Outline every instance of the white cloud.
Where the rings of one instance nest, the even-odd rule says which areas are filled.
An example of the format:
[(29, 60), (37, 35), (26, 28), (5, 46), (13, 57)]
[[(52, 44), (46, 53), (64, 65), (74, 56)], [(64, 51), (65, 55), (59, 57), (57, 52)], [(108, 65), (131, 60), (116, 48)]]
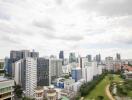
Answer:
[[(131, 31), (132, 33), (131, 27), (132, 23), (131, 22), (131, 15), (132, 13), (130, 3), (131, 5), (131, 1), (126, 0), (105, 0), (107, 1), (99, 0), (43, 0), (0, 0), (0, 38), (1, 40), (0, 45), (2, 48), (1, 58), (9, 54), (9, 50), (14, 49), (35, 49), (40, 51), (41, 55), (57, 54), (61, 50), (65, 50), (66, 53), (69, 53), (71, 51), (75, 51), (78, 53), (83, 54), (91, 53), (93, 54), (101, 52), (103, 56), (107, 56), (108, 52), (114, 53), (119, 51), (119, 52), (123, 53), (124, 57), (128, 56), (130, 58), (132, 55), (127, 53), (126, 52), (131, 52), (132, 45), (131, 36), (132, 38)], [(129, 49), (124, 53), (124, 48), (128, 48)]]

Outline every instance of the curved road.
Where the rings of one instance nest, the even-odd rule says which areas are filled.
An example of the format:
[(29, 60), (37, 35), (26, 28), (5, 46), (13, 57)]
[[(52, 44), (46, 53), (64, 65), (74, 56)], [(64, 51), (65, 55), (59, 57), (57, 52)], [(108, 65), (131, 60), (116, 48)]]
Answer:
[(108, 96), (110, 100), (115, 100), (111, 94), (109, 90), (110, 85), (107, 85), (106, 87), (106, 91), (105, 89), (107, 96)]

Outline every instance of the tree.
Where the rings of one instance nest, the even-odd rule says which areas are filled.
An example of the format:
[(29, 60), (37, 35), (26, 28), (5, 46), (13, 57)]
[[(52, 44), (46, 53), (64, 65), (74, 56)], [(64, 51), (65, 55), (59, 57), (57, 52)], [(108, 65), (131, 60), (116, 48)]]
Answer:
[(123, 100), (123, 97), (127, 96), (127, 91), (122, 84), (118, 85), (117, 86), (117, 92), (118, 96), (120, 96)]
[(28, 97), (23, 97), (22, 100), (34, 100), (36, 99), (32, 99)]
[(14, 91), (16, 95), (18, 98), (22, 98), (22, 95), (23, 91), (20, 85), (15, 85), (14, 87)]
[(105, 98), (103, 96), (99, 96), (98, 95), (97, 100), (103, 100)]

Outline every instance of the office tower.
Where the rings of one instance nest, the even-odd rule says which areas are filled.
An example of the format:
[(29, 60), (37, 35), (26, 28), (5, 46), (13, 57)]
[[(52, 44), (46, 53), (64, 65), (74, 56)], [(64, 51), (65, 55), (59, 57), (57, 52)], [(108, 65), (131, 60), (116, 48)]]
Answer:
[(35, 52), (34, 49), (31, 53), (30, 51), (30, 57), (37, 58), (39, 57), (39, 52)]
[[(12, 70), (13, 72), (13, 63), (14, 63), (19, 60), (25, 58), (30, 57), (35, 58), (39, 57), (39, 53), (37, 52), (32, 51), (34, 52), (30, 52), (30, 50), (21, 50), (17, 51), (14, 50), (10, 51), (10, 55), (9, 66), (8, 65), (9, 69), (10, 69), (11, 69), (9, 73), (10, 76), (14, 76), (11, 74), (13, 74)], [(12, 68), (10, 68), (10, 67), (11, 67)]]
[(76, 58), (75, 53), (70, 53), (69, 58), (69, 63), (76, 62)]
[(0, 78), (2, 75), (3, 77), (5, 73), (4, 68), (4, 59), (0, 59)]
[(64, 59), (64, 52), (62, 51), (60, 51), (59, 55), (59, 59)]
[(11, 60), (10, 59), (6, 57), (4, 60), (5, 60), (5, 65), (4, 63), (5, 69), (4, 67), (6, 75), (9, 75), (7, 76), (11, 75), (12, 68), (11, 65)]
[(106, 57), (105, 59), (106, 69), (110, 71), (110, 70), (114, 70), (114, 64), (113, 57)]
[(21, 59), (22, 57), (22, 53), (19, 51), (10, 51), (10, 58), (12, 62), (12, 63), (16, 61)]
[(2, 77), (0, 77), (0, 100), (14, 100), (14, 80), (11, 80), (10, 78), (10, 80), (6, 78)]
[(15, 62), (14, 65), (14, 79), (16, 83), (17, 84), (21, 85), (24, 91), (26, 96), (29, 97), (31, 97), (31, 99), (34, 95), (34, 90), (37, 86), (37, 60), (34, 58), (27, 57), (29, 58), (25, 58)]
[(62, 75), (62, 60), (54, 58), (47, 59), (45, 58), (38, 58), (37, 61), (37, 79), (38, 77), (37, 81), (37, 85), (40, 86), (48, 86), (57, 78), (61, 77)]
[(80, 59), (79, 66), (80, 64), (80, 68), (86, 67), (85, 66), (87, 62), (88, 64), (88, 59), (85, 57), (81, 57)]
[(121, 60), (121, 57), (119, 53), (117, 53), (116, 56), (116, 60)]
[(62, 76), (62, 60), (60, 59), (50, 59), (50, 64), (49, 65), (51, 69), (51, 81), (52, 81), (56, 78), (58, 78)]
[(82, 68), (82, 58), (79, 56), (77, 59), (78, 67), (81, 68)]
[(30, 52), (29, 50), (24, 50), (16, 51), (12, 50), (14, 51), (10, 51), (10, 58), (12, 61), (13, 62), (14, 62), (23, 58), (25, 58), (30, 57), (35, 58), (39, 57), (39, 53), (37, 52), (33, 52), (35, 51)]
[(87, 55), (86, 57), (88, 60), (88, 62), (91, 62), (92, 60), (92, 56), (91, 55)]
[(101, 62), (101, 55), (99, 54), (97, 55), (96, 56), (96, 60), (98, 63)]
[(59, 55), (59, 59), (62, 59), (62, 63), (64, 66), (64, 52), (62, 51), (60, 51)]
[(19, 51), (22, 56), (21, 58), (25, 58), (30, 57), (30, 51), (28, 50), (23, 50)]
[(49, 86), (51, 82), (51, 76), (50, 72), (49, 59), (42, 58), (38, 58), (37, 61), (37, 86)]
[(76, 80), (74, 81), (76, 82), (82, 78), (82, 72), (81, 68), (72, 68), (71, 75), (72, 75), (72, 79)]

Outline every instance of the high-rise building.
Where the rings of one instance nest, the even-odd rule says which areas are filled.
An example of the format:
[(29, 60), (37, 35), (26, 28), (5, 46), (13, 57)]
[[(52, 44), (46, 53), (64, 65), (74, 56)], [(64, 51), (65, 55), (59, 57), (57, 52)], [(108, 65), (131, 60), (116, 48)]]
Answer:
[(12, 50), (14, 51), (10, 51), (10, 58), (12, 61), (13, 62), (14, 62), (23, 58), (25, 58), (30, 57), (35, 58), (39, 57), (39, 53), (37, 52), (33, 52), (35, 51), (30, 52), (29, 50), (24, 50), (16, 51)]
[(75, 81), (76, 82), (82, 78), (82, 72), (81, 68), (72, 68), (71, 75), (73, 80), (74, 78)]
[(40, 86), (48, 86), (57, 78), (61, 77), (62, 75), (62, 60), (61, 59), (51, 58), (50, 59), (44, 58), (38, 58), (37, 61), (37, 79), (38, 77), (37, 81), (37, 85)]
[(96, 58), (95, 59), (98, 63), (101, 62), (101, 55), (100, 54), (96, 55)]
[(49, 63), (51, 70), (51, 81), (52, 81), (56, 78), (58, 78), (62, 76), (62, 60), (60, 59), (50, 59), (50, 65)]
[(13, 63), (18, 60), (22, 59), (22, 53), (20, 51), (16, 51), (12, 50), (14, 51), (10, 51), (10, 58), (12, 62)]
[(92, 60), (92, 56), (91, 55), (87, 55), (86, 57), (88, 60), (88, 62), (91, 62)]
[(117, 53), (116, 56), (116, 60), (121, 60), (121, 57), (119, 53)]
[(59, 55), (59, 59), (64, 59), (64, 52), (62, 51), (60, 51)]
[(76, 58), (75, 53), (70, 53), (69, 58), (69, 63), (76, 62)]
[(31, 53), (30, 51), (30, 57), (37, 58), (39, 57), (39, 52), (32, 51)]
[(14, 71), (13, 69), (14, 75), (14, 79), (16, 83), (17, 84), (21, 85), (24, 91), (26, 96), (29, 97), (33, 97), (34, 95), (34, 90), (37, 86), (37, 62), (36, 58), (35, 58), (27, 57), (29, 58), (24, 58), (20, 60), (15, 62), (14, 65), (14, 69), (13, 67)]
[(60, 51), (59, 55), (59, 59), (62, 59), (62, 63), (64, 66), (64, 52), (62, 51)]
[(106, 69), (109, 70), (114, 70), (114, 64), (113, 57), (106, 57), (105, 59)]
[(37, 86), (49, 86), (51, 82), (51, 76), (50, 72), (49, 59), (42, 58), (38, 58), (37, 61)]
[(34, 52), (30, 52), (30, 50), (23, 50), (15, 51), (17, 50), (13, 50), (11, 51), (10, 52), (10, 59), (8, 61), (9, 65), (8, 63), (8, 72), (10, 73), (8, 73), (10, 76), (14, 76), (11, 74), (13, 74), (12, 70), (13, 72), (13, 63), (14, 63), (19, 60), (21, 59), (30, 57), (35, 58), (39, 57), (39, 53), (37, 52), (32, 51)]
[(37, 60), (33, 58), (26, 58), (26, 68), (25, 73), (26, 71), (25, 77), (26, 75), (25, 81), (25, 85), (26, 89), (25, 87), (25, 92), (26, 96), (31, 97), (35, 96), (34, 95), (34, 92), (36, 91), (34, 91), (37, 86)]
[(97, 62), (87, 62), (83, 68), (82, 69), (82, 78), (87, 82), (91, 81), (92, 80), (94, 76), (98, 75), (98, 71)]
[(8, 76), (11, 75), (12, 68), (11, 65), (11, 60), (10, 59), (6, 57), (4, 60), (5, 60), (5, 71)]

